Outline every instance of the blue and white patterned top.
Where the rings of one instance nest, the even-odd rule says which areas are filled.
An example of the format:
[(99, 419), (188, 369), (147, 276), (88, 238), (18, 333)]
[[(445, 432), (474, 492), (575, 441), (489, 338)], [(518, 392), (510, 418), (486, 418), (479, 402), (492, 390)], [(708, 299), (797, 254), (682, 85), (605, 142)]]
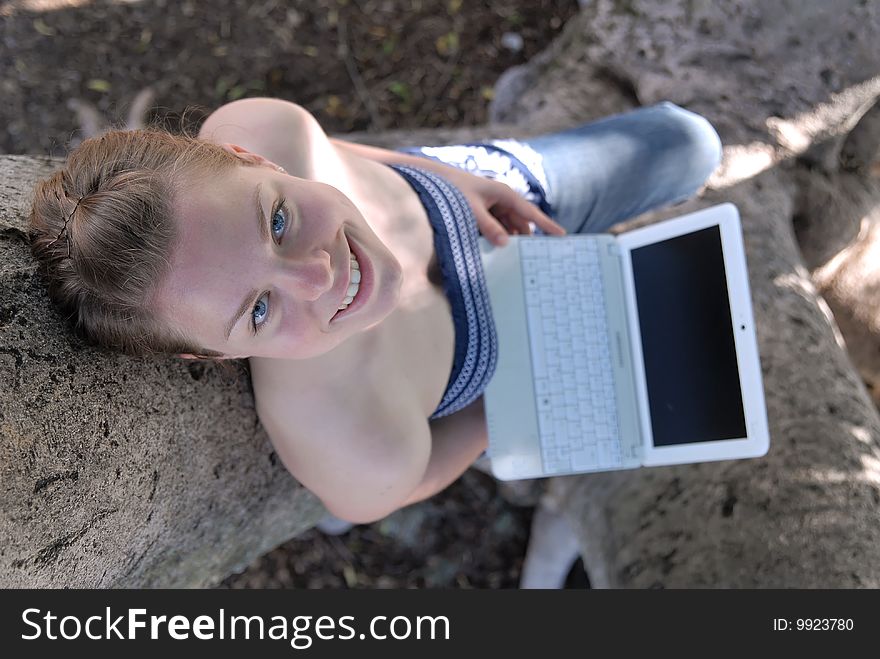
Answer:
[(422, 169), (399, 165), (390, 165), (406, 180), (419, 196), (433, 228), (435, 252), (442, 275), (444, 289), (450, 302), (455, 331), (455, 347), (452, 373), (439, 406), (428, 419), (432, 420), (452, 414), (466, 407), (480, 396), (494, 373), (497, 360), (497, 337), (479, 250), (477, 224), (471, 208), (459, 190), (440, 176)]
[[(527, 144), (513, 139), (506, 140), (492, 140), (486, 143), (475, 143), (437, 147), (427, 146), (399, 148), (398, 151), (428, 158), (463, 170), (476, 175), (502, 182), (548, 214), (552, 213), (552, 193), (543, 166), (542, 156)], [(544, 233), (536, 226), (534, 233), (539, 235)]]

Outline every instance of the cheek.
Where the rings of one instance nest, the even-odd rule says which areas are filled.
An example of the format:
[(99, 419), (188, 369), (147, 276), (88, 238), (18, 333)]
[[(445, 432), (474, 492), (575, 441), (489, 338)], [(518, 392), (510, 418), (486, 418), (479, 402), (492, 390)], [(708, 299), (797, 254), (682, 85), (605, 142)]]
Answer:
[(356, 205), (346, 196), (338, 190), (327, 185), (316, 198), (319, 201), (317, 205), (328, 215), (341, 220), (359, 220), (362, 216)]
[(271, 347), (271, 357), (285, 359), (302, 360), (320, 357), (325, 354), (339, 343), (342, 337), (329, 335), (322, 333), (316, 328), (308, 330), (298, 327), (298, 333), (286, 333)]
[(321, 194), (315, 194), (311, 195), (305, 200), (300, 203), (301, 210), (305, 217), (316, 222), (320, 225), (325, 225), (329, 222), (333, 222), (343, 220), (350, 216), (352, 207), (347, 204), (334, 195), (325, 193), (322, 190)]
[(322, 341), (326, 334), (321, 332), (319, 319), (301, 317), (293, 318), (287, 313), (285, 319), (278, 325), (277, 341), (289, 349), (299, 351)]
[(363, 222), (362, 215), (355, 205), (346, 198), (335, 198), (327, 201), (325, 208), (330, 219), (340, 222), (353, 223), (359, 223)]

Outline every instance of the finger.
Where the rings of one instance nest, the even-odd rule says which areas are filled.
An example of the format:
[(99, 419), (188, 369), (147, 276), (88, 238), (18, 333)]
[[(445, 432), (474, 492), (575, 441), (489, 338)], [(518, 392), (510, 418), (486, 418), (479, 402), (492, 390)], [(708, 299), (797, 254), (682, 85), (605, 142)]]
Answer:
[(517, 203), (515, 208), (519, 213), (527, 218), (527, 221), (531, 221), (544, 232), (553, 235), (564, 235), (567, 233), (565, 229), (548, 216), (535, 205), (524, 198), (517, 196)]
[(492, 213), (511, 234), (515, 234), (530, 235), (532, 232), (529, 218), (516, 209), (510, 206), (505, 206), (497, 204), (490, 209)]
[(518, 194), (505, 186), (505, 190), (496, 199), (491, 205), (490, 211), (508, 230), (511, 234), (517, 234), (530, 235), (532, 232), (529, 223), (530, 219), (530, 215), (524, 213), (525, 207), (520, 205), (520, 202), (525, 201)]
[(507, 244), (508, 240), (508, 233), (504, 226), (490, 213), (484, 209), (474, 209), (478, 227), (483, 235), (493, 244), (497, 246), (503, 246)]
[(527, 235), (531, 233), (530, 227), (527, 221), (521, 219), (513, 212), (507, 208), (497, 204), (489, 209), (492, 215), (505, 229), (510, 234), (515, 235), (522, 234)]

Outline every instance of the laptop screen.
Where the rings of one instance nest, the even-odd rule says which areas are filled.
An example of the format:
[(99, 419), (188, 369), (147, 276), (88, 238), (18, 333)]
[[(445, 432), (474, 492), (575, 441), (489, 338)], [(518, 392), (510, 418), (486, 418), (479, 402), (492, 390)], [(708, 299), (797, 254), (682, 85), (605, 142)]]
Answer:
[(631, 253), (654, 445), (665, 446), (747, 437), (719, 226), (714, 226), (691, 233), (633, 249)]

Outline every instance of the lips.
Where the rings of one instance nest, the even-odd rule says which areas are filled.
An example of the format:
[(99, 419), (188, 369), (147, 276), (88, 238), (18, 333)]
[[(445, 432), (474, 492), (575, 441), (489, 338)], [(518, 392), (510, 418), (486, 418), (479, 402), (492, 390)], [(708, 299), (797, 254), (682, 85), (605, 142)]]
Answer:
[[(346, 297), (347, 291), (351, 283), (351, 272), (350, 257), (344, 261), (348, 264), (347, 272), (343, 276), (347, 275), (345, 284), (342, 289), (342, 296), (337, 304), (337, 308), (342, 304), (342, 300)], [(354, 254), (351, 243), (346, 236), (347, 243), (349, 248), (349, 255)], [(357, 257), (356, 253), (354, 257)]]

